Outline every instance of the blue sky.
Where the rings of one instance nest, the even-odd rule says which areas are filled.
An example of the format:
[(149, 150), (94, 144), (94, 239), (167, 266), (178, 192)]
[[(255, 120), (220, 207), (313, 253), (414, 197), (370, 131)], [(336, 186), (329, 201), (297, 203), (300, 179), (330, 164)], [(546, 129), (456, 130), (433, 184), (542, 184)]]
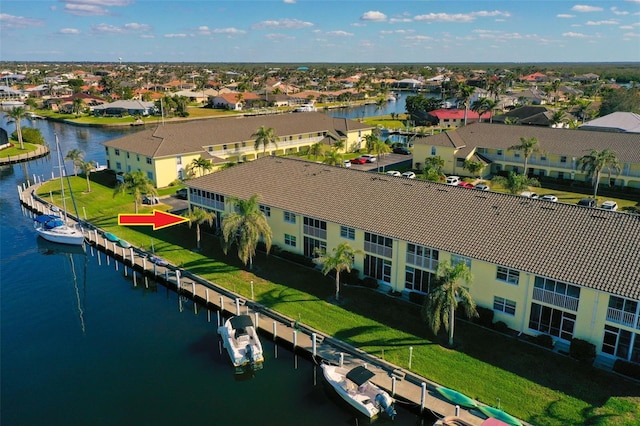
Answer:
[(428, 63), (461, 62), (585, 62), (640, 61), (640, 0), (590, 1), (540, 0), (456, 1), (273, 0), (197, 1), (171, 0), (3, 0), (0, 9), (0, 61), (81, 61), (126, 62), (273, 62), (299, 63), (318, 62), (390, 63), (395, 62)]

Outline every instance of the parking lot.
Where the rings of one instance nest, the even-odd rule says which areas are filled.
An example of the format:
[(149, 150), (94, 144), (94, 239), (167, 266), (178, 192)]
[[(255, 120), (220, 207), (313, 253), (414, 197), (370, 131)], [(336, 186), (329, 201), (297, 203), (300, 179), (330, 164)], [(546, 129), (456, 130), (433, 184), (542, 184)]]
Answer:
[(412, 156), (391, 153), (384, 156), (382, 159), (378, 158), (376, 162), (361, 164), (351, 164), (350, 168), (357, 170), (371, 171), (376, 172), (379, 168), (380, 171), (397, 170), (410, 170), (412, 166)]

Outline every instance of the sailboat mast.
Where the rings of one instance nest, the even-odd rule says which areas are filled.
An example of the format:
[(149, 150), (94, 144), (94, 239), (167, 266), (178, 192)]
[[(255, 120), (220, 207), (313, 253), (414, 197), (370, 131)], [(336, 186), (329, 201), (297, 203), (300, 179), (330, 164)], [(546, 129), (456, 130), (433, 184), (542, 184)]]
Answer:
[(55, 138), (58, 161), (58, 165), (60, 178), (61, 194), (63, 206), (63, 213), (64, 217), (63, 219), (66, 226), (67, 223), (67, 217), (66, 210), (67, 212), (66, 204), (66, 200), (64, 188), (63, 171), (65, 170), (62, 166), (61, 150), (58, 138), (57, 133), (54, 134)]

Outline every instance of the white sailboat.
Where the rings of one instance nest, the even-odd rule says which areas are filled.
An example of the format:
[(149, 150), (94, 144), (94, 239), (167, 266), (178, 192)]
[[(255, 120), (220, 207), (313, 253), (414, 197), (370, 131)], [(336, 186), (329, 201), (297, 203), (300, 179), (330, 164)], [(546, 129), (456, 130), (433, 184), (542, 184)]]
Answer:
[(63, 206), (62, 217), (55, 215), (40, 215), (34, 218), (34, 228), (39, 236), (50, 242), (71, 245), (82, 245), (84, 241), (84, 235), (79, 225), (69, 225), (67, 221), (65, 190), (64, 192), (63, 172), (64, 168), (62, 164), (61, 150), (57, 135), (55, 137), (58, 160), (58, 164), (60, 176), (61, 193)]

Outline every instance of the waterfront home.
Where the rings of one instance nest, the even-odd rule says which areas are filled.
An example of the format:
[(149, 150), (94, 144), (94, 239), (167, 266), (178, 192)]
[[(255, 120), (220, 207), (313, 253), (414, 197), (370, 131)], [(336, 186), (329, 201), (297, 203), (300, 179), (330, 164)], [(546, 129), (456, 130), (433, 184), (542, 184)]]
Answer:
[(564, 203), (553, 203), (501, 193), (478, 191), (421, 180), (410, 180), (289, 158), (266, 157), (188, 181), (190, 206), (207, 209), (216, 214), (216, 226), (220, 226), (223, 216), (234, 208), (229, 198), (247, 199), (258, 193), (260, 208), (271, 227), (273, 244), (283, 250), (314, 258), (317, 249), (331, 251), (343, 241), (363, 252), (355, 256), (355, 267), (362, 277), (374, 278), (382, 292), (394, 291), (412, 299), (411, 294), (426, 295), (433, 288), (438, 262), (465, 263), (474, 277), (469, 289), (478, 306), (493, 310), (493, 321), (502, 321), (511, 329), (529, 335), (548, 334), (557, 347), (567, 351), (572, 338), (579, 338), (595, 344), (599, 364), (610, 365), (617, 359), (640, 363), (640, 222), (637, 215), (593, 209)]
[(136, 115), (146, 116), (153, 115), (156, 111), (156, 107), (154, 102), (148, 102), (137, 100), (121, 100), (109, 103), (108, 103), (94, 107), (93, 111), (96, 116), (113, 116)]
[[(216, 168), (227, 163), (246, 162), (265, 155), (288, 155), (306, 151), (311, 145), (320, 142), (329, 146), (341, 141), (344, 147), (354, 151), (364, 146), (365, 137), (373, 131), (374, 127), (360, 122), (343, 118), (336, 118), (320, 113), (311, 112), (304, 114), (286, 114), (246, 117), (238, 116), (193, 121), (161, 125), (103, 143), (106, 149), (107, 167), (112, 170), (125, 173), (141, 170), (152, 180), (157, 187), (165, 187), (176, 180), (187, 178), (187, 167), (195, 160), (203, 158), (211, 161)], [(262, 126), (274, 129), (277, 140), (275, 145), (255, 147), (255, 133)], [(200, 173), (205, 171), (196, 169)]]
[(562, 180), (589, 181), (591, 179), (579, 168), (578, 159), (593, 149), (597, 150), (610, 149), (614, 151), (619, 161), (621, 169), (619, 174), (613, 173), (610, 180), (605, 169), (600, 183), (621, 187), (640, 188), (640, 134), (590, 131), (519, 125), (508, 125), (484, 123), (476, 123), (432, 136), (414, 139), (413, 157), (414, 168), (418, 168), (417, 163), (423, 164), (426, 157), (439, 156), (445, 161), (443, 172), (448, 175), (470, 175), (464, 168), (464, 161), (479, 156), (486, 165), (480, 175), (486, 178), (507, 171), (523, 173), (524, 161), (523, 155), (520, 151), (508, 149), (512, 146), (520, 144), (520, 138), (537, 138), (539, 151), (528, 157), (528, 173), (535, 177), (549, 177)]

